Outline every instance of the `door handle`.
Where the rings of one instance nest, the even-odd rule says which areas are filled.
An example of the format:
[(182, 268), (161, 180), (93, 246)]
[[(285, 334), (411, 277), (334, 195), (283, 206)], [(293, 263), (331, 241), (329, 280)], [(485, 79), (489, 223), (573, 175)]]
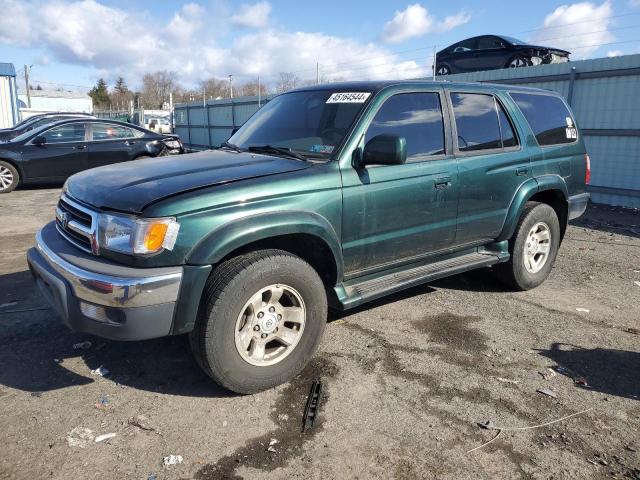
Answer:
[(443, 189), (449, 187), (451, 184), (451, 178), (450, 176), (447, 176), (443, 177), (439, 177), (434, 180), (434, 187), (437, 189)]
[(136, 141), (125, 141), (125, 144), (128, 145), (133, 145), (137, 143)]
[(526, 176), (528, 173), (528, 169), (526, 168), (517, 168), (516, 171), (516, 175), (519, 176)]
[(85, 150), (86, 148), (86, 146), (84, 145), (79, 145), (72, 147), (77, 150)]

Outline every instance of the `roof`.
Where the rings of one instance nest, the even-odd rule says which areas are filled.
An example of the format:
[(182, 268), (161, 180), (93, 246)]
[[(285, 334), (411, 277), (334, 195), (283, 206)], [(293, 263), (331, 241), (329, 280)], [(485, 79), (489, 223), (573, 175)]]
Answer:
[(450, 87), (459, 88), (478, 87), (488, 89), (530, 91), (553, 93), (546, 90), (535, 88), (516, 85), (509, 85), (493, 83), (467, 82), (453, 82), (439, 79), (434, 81), (430, 78), (405, 80), (368, 81), (346, 82), (341, 82), (331, 83), (301, 87), (288, 92), (300, 91), (323, 90), (328, 90), (336, 92), (343, 91), (372, 91), (374, 94), (387, 87), (409, 85), (420, 86), (431, 85), (439, 87)]
[(53, 90), (41, 90), (33, 89), (29, 91), (31, 97), (61, 98), (76, 99), (85, 99), (90, 98), (88, 94), (80, 92), (61, 91)]
[(15, 77), (16, 75), (15, 69), (13, 64), (11, 63), (0, 63), (0, 76), (8, 76)]

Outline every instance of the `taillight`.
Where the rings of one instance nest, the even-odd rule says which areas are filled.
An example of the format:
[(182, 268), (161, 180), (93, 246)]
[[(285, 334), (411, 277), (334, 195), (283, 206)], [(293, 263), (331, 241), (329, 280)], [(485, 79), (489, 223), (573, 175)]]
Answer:
[(585, 175), (585, 184), (588, 185), (590, 184), (591, 175), (591, 171), (590, 158), (588, 154), (584, 154), (586, 168)]

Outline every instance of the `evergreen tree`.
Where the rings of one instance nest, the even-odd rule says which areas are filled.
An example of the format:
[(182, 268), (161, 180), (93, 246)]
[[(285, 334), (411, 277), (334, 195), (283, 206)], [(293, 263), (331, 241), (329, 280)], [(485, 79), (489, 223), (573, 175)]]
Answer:
[(110, 103), (110, 99), (108, 91), (107, 85), (104, 79), (100, 78), (97, 82), (95, 86), (90, 90), (89, 95), (92, 98), (94, 106), (103, 107), (107, 107)]

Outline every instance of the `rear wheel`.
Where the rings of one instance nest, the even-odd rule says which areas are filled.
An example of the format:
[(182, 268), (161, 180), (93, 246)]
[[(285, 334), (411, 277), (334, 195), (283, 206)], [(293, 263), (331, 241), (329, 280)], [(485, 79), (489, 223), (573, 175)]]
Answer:
[(18, 171), (14, 166), (9, 163), (0, 160), (0, 193), (8, 193), (14, 190), (18, 185), (20, 180)]
[(560, 230), (558, 218), (553, 208), (546, 204), (535, 202), (527, 202), (515, 232), (509, 243), (510, 261), (496, 265), (494, 269), (501, 280), (509, 286), (517, 290), (526, 290), (537, 287), (547, 278), (551, 270), (557, 254), (560, 240)]
[(262, 250), (231, 259), (218, 266), (206, 284), (196, 328), (190, 335), (190, 343), (197, 362), (210, 377), (225, 388), (243, 394), (256, 392), (276, 386), (289, 380), (303, 369), (318, 348), (327, 318), (327, 301), (324, 286), (316, 271), (301, 258), (280, 250)]
[(507, 65), (508, 68), (517, 68), (526, 67), (532, 65), (531, 61), (525, 57), (520, 55), (517, 55), (512, 58), (509, 61)]

